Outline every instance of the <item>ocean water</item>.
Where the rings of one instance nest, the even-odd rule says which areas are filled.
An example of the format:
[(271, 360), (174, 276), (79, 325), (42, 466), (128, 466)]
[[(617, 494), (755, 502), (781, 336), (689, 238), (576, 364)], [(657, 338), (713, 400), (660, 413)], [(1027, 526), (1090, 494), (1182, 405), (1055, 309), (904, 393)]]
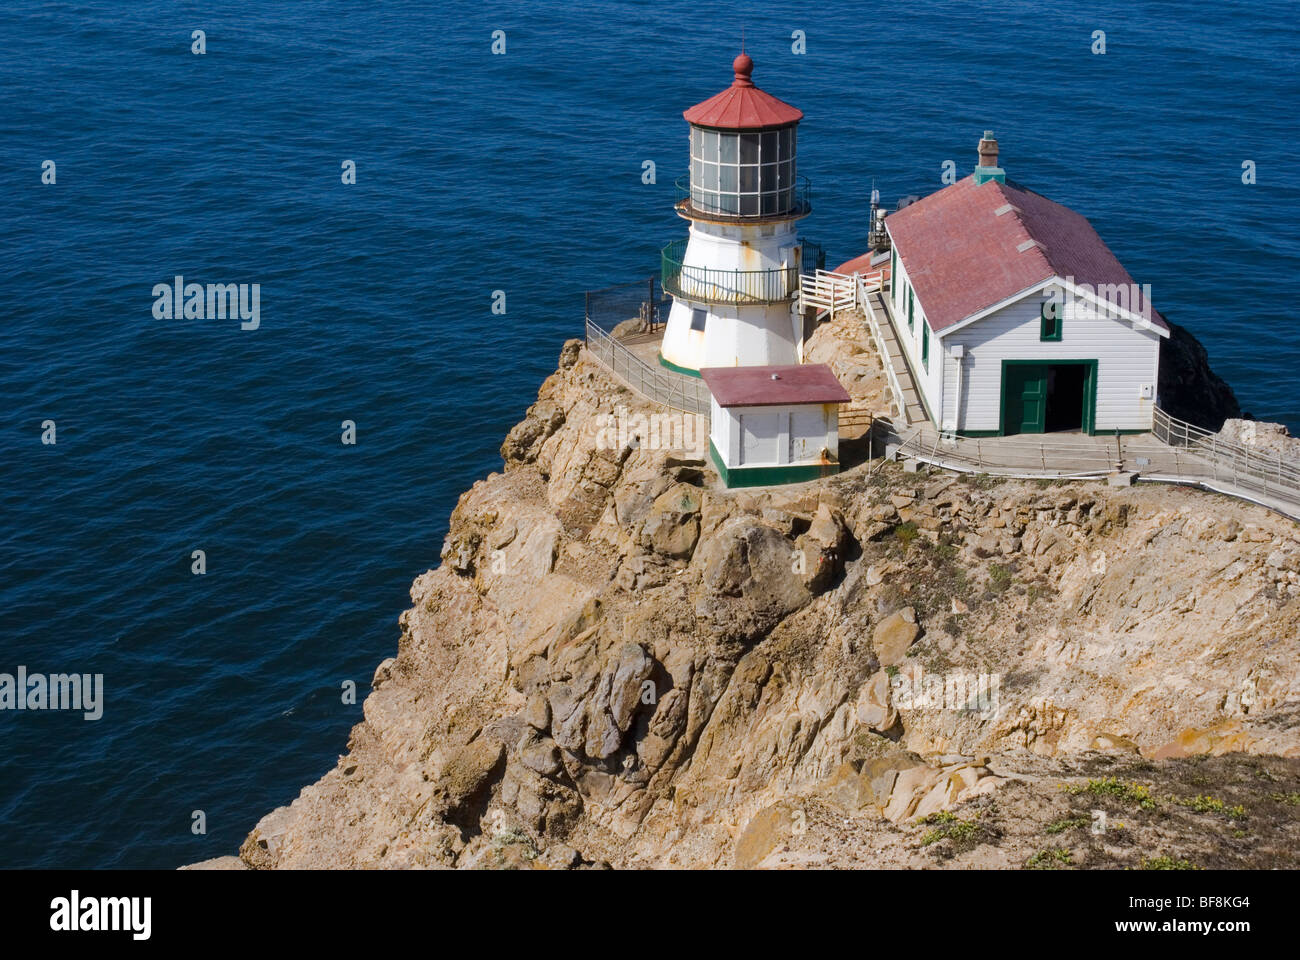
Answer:
[[(0, 671), (103, 673), (103, 719), (58, 712), (0, 712), (0, 866), (169, 867), (234, 851), (255, 821), (332, 766), (362, 708), (340, 697), (350, 679), (363, 700), (374, 664), (394, 652), (410, 579), (436, 564), (449, 513), (463, 489), (500, 465), (498, 445), (551, 371), (564, 338), (582, 335), (582, 290), (650, 276), (662, 245), (685, 232), (671, 210), (674, 178), (686, 170), (685, 108), (726, 86), (743, 29), (759, 85), (804, 109), (799, 170), (812, 180), (815, 211), (803, 227), (838, 262), (864, 251), (872, 179), (887, 202), (938, 188), (945, 159), (969, 173), (982, 129), (995, 129), (1009, 177), (1084, 212), (1168, 317), (1193, 329), (1251, 413), (1300, 428), (1291, 286), (1299, 265), (1297, 26), (1294, 4), (1070, 3), (785, 4), (406, 2), (194, 3), (12, 0), (0, 7), (0, 632)], [(260, 283), (260, 327), (243, 331), (236, 319), (154, 319), (152, 288), (179, 275), (199, 283)], [(1106, 31), (1107, 54), (1090, 53), (1093, 30)], [(341, 184), (341, 162), (356, 161), (356, 185)], [(356, 445), (340, 443), (343, 420), (356, 422)], [(56, 184), (41, 184), (42, 161), (56, 161)], [(506, 31), (506, 54), (491, 54), (493, 30)], [(191, 551), (202, 549), (208, 572), (191, 574)], [(57, 444), (41, 443), (43, 421), (56, 421)], [(206, 54), (190, 52), (194, 29), (206, 31)], [(657, 183), (642, 184), (642, 161), (656, 162)], [(1244, 160), (1255, 161), (1257, 183), (1242, 184)], [(492, 313), (493, 291), (505, 291), (506, 314)], [(793, 31), (805, 31), (806, 53), (792, 52)], [(206, 834), (191, 831), (195, 810), (206, 814)]]

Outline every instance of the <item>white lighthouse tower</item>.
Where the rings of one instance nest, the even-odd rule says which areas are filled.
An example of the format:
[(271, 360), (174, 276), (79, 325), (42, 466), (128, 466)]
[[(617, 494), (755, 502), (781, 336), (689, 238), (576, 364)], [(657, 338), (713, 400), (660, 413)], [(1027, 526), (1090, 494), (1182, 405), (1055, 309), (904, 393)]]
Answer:
[(787, 365), (801, 362), (802, 321), (796, 307), (801, 269), (812, 270), (821, 251), (797, 238), (795, 223), (811, 211), (808, 181), (796, 174), (796, 129), (803, 112), (758, 89), (751, 80), (753, 60), (743, 52), (735, 60), (732, 86), (683, 113), (690, 126), (690, 176), (679, 182), (678, 214), (690, 222), (689, 238), (669, 244), (662, 252), (662, 285), (673, 301), (660, 349), (660, 362), (667, 367), (696, 377), (704, 367)]

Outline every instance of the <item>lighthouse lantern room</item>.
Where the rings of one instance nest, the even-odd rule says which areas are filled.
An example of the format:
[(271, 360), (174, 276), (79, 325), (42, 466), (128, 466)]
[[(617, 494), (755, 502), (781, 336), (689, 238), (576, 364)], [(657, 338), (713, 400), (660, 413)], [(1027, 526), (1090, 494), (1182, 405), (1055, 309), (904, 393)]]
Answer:
[(754, 86), (752, 79), (753, 60), (743, 52), (735, 59), (733, 85), (683, 113), (690, 129), (691, 174), (679, 186), (678, 214), (690, 222), (688, 238), (670, 244), (662, 250), (662, 286), (673, 299), (660, 350), (660, 362), (667, 367), (697, 377), (703, 367), (786, 365), (801, 362), (802, 321), (797, 310), (800, 271), (815, 268), (820, 251), (797, 238), (796, 223), (811, 210), (807, 180), (796, 174), (796, 131), (803, 112)]

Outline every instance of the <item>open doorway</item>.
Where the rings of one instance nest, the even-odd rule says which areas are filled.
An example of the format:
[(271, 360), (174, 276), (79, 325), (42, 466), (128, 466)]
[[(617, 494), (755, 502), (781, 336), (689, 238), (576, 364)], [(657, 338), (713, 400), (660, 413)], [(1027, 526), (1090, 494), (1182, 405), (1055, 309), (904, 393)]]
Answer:
[(1059, 361), (1055, 364), (1028, 360), (1003, 360), (1001, 433), (1005, 435), (1073, 431), (1090, 433), (1094, 430), (1097, 376), (1097, 360)]
[(1083, 364), (1055, 364), (1047, 366), (1047, 396), (1044, 432), (1079, 431), (1083, 429), (1087, 378), (1089, 367)]

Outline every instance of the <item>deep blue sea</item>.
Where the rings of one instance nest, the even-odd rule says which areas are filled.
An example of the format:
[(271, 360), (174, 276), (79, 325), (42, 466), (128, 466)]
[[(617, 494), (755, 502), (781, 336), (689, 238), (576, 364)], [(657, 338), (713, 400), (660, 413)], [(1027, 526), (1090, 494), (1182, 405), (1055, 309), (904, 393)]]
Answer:
[[(0, 671), (103, 673), (106, 690), (102, 720), (62, 712), (0, 712), (0, 866), (168, 867), (232, 852), (257, 820), (335, 764), (379, 660), (394, 653), (410, 580), (436, 563), (448, 516), (462, 490), (500, 465), (498, 447), (554, 366), (563, 339), (582, 334), (582, 290), (650, 276), (663, 244), (685, 233), (671, 209), (674, 178), (687, 170), (685, 108), (727, 86), (743, 28), (758, 85), (804, 109), (798, 169), (812, 180), (815, 214), (802, 225), (836, 263), (864, 251), (872, 179), (886, 202), (938, 189), (944, 160), (969, 173), (982, 129), (995, 129), (1009, 177), (1085, 213), (1168, 317), (1193, 329), (1252, 414), (1300, 428), (1293, 283), (1300, 272), (1299, 19), (1292, 0), (1223, 3), (1103, 2), (781, 3), (233, 2), (6, 2), (0, 15)], [(191, 282), (260, 284), (260, 328), (246, 332), (235, 319), (154, 319), (152, 288), (180, 274)], [(205, 550), (207, 574), (191, 573), (191, 552)], [(341, 443), (342, 421), (356, 422), (356, 445)], [(356, 184), (341, 183), (342, 161), (356, 161)], [(1106, 54), (1091, 53), (1093, 30), (1106, 31)], [(642, 184), (642, 161), (657, 163), (657, 183)], [(357, 705), (341, 702), (346, 680), (359, 685)], [(494, 30), (506, 31), (506, 54), (491, 53)], [(56, 422), (56, 444), (42, 444), (43, 421)], [(192, 31), (202, 29), (207, 53), (191, 53)], [(506, 314), (491, 312), (494, 290), (506, 292)], [(1244, 160), (1255, 161), (1257, 183), (1242, 184)], [(205, 811), (207, 833), (191, 832), (194, 810)], [(55, 160), (55, 184), (42, 184), (43, 161)], [(794, 30), (806, 32), (806, 53), (792, 52)]]

